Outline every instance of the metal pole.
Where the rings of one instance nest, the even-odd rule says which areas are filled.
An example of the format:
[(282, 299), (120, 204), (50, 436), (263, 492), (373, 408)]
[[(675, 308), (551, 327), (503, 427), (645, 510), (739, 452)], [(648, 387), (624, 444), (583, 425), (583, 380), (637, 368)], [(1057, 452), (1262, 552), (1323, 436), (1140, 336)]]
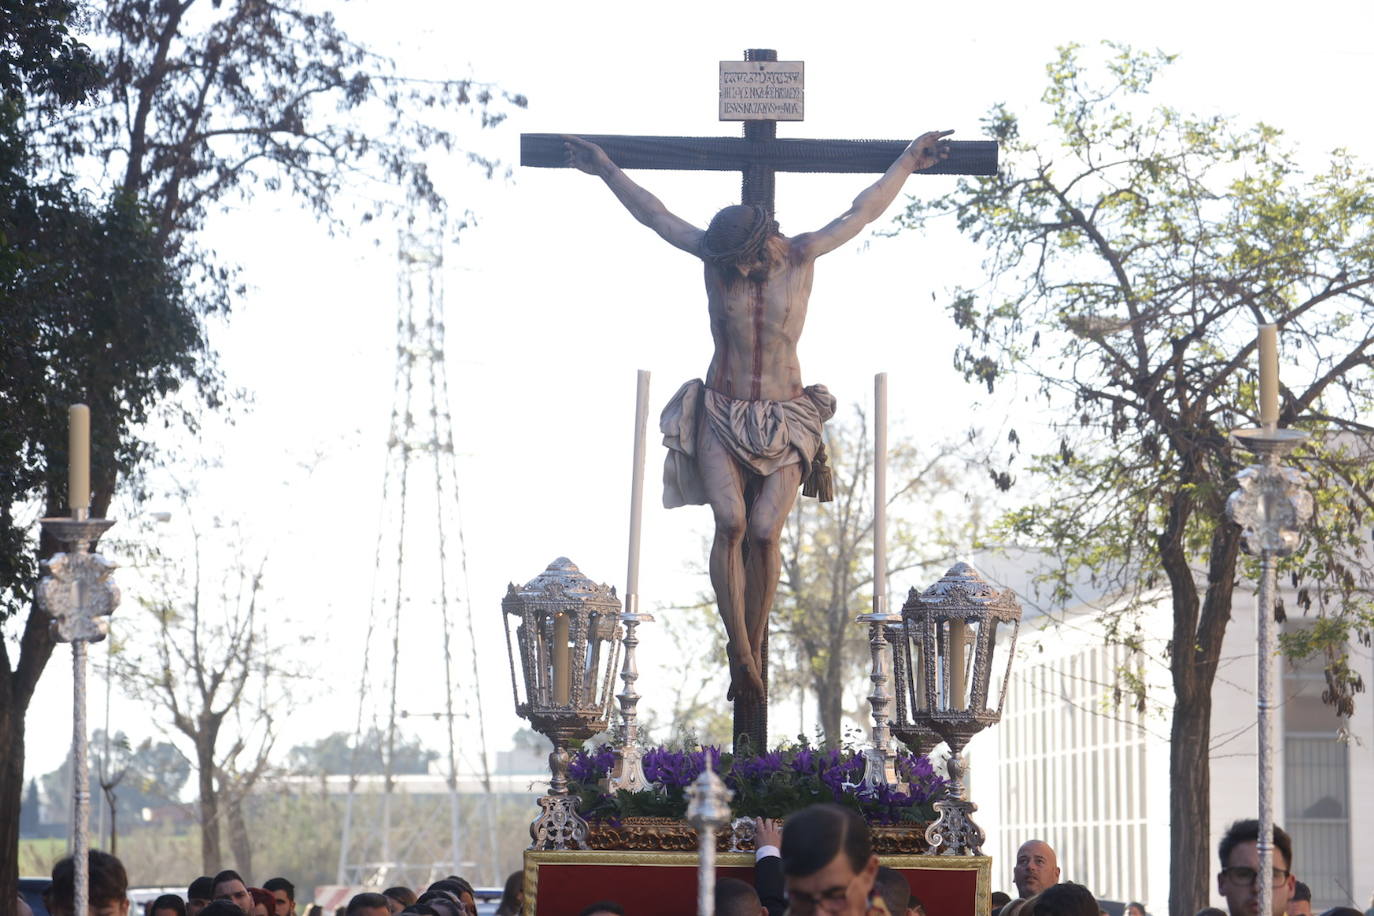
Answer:
[(89, 807), (89, 772), (87, 756), (86, 688), (87, 642), (79, 639), (73, 642), (73, 786), (74, 804), (73, 819), (74, 913), (85, 915), (88, 911), (89, 879), (88, 859), (89, 841), (88, 829)]
[(52, 619), (52, 629), (55, 640), (73, 643), (72, 816), (72, 850), (74, 870), (74, 912), (85, 914), (89, 904), (89, 769), (87, 753), (87, 643), (104, 639), (108, 632), (108, 617), (119, 602), (119, 592), (111, 577), (114, 565), (89, 548), (114, 522), (108, 519), (90, 519), (86, 507), (73, 507), (71, 518), (47, 518), (40, 521), (44, 530), (68, 548), (46, 560), (47, 573), (39, 583), (39, 603)]
[(341, 885), (349, 883), (347, 879), (347, 859), (351, 838), (351, 831), (356, 777), (350, 776), (350, 784), (346, 799), (342, 831), (341, 843), (336, 874), (336, 883)]
[(715, 827), (707, 825), (699, 829), (698, 916), (714, 916), (714, 893), (716, 854)]
[(1263, 916), (1270, 914), (1273, 900), (1274, 764), (1276, 742), (1275, 709), (1277, 673), (1276, 629), (1274, 610), (1276, 604), (1278, 559), (1291, 553), (1299, 544), (1301, 527), (1311, 518), (1313, 503), (1305, 473), (1279, 465), (1280, 458), (1307, 439), (1304, 432), (1267, 426), (1233, 431), (1234, 440), (1261, 459), (1236, 475), (1240, 487), (1228, 497), (1226, 515), (1241, 527), (1245, 550), (1260, 557), (1261, 566), (1256, 604), (1258, 792), (1259, 909)]
[(1261, 552), (1261, 569), (1257, 602), (1257, 693), (1259, 772), (1259, 832), (1257, 844), (1260, 876), (1259, 913), (1268, 916), (1272, 910), (1273, 886), (1272, 882), (1274, 819), (1273, 809), (1275, 732), (1274, 689), (1276, 682), (1275, 620), (1274, 615), (1276, 584), (1276, 558), (1271, 550), (1266, 549)]

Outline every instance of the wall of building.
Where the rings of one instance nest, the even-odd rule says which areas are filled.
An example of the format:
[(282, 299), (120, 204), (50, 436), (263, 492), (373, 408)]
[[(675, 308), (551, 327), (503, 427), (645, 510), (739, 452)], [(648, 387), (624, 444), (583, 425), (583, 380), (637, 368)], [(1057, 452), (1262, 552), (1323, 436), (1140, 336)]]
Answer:
[[(1082, 882), (1106, 900), (1143, 900), (1153, 913), (1167, 910), (1169, 869), (1169, 734), (1172, 697), (1167, 667), (1170, 612), (1162, 597), (1138, 618), (1142, 652), (1134, 655), (1107, 640), (1108, 605), (1085, 605), (1056, 618), (1030, 616), (1025, 622), (1001, 723), (969, 746), (972, 799), (980, 805), (979, 822), (989, 833), (987, 849), (995, 858), (993, 885), (1011, 891), (1011, 869), (1017, 847), (1028, 838), (1046, 839), (1059, 853), (1064, 880)], [(1278, 821), (1298, 834), (1293, 871), (1313, 878), (1317, 910), (1339, 903), (1367, 906), (1374, 887), (1374, 696), (1361, 695), (1347, 736), (1336, 734), (1337, 718), (1321, 702), (1320, 661), (1313, 667), (1294, 669), (1286, 663), (1280, 716), (1283, 744), (1276, 767)], [(1211, 759), (1211, 850), (1232, 821), (1257, 814), (1257, 782), (1254, 621), (1252, 597), (1242, 591), (1228, 630), (1213, 696)], [(1145, 687), (1146, 709), (1134, 708), (1130, 690), (1117, 694), (1123, 668)], [(1356, 646), (1354, 663), (1369, 684), (1374, 684), (1374, 660), (1368, 647)]]

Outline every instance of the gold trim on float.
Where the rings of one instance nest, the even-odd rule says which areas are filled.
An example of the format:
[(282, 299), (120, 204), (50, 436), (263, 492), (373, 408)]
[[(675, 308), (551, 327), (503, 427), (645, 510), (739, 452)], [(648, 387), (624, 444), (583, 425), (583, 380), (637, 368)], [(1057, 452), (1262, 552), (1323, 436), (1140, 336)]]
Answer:
[[(539, 851), (527, 849), (524, 853), (524, 885), (525, 901), (522, 916), (534, 916), (537, 902), (539, 865), (563, 865), (697, 867), (700, 861), (696, 852), (575, 850)], [(971, 916), (991, 916), (991, 856), (898, 855), (881, 857), (882, 864), (899, 869), (975, 871), (975, 907)], [(753, 852), (717, 853), (716, 860), (717, 867), (752, 867), (755, 861)]]

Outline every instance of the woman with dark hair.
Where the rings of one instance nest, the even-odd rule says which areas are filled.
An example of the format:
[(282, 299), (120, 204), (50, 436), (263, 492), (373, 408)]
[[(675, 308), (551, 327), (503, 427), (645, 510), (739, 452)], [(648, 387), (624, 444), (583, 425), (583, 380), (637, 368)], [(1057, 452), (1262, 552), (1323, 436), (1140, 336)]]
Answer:
[(181, 897), (175, 894), (164, 894), (154, 900), (149, 910), (149, 916), (187, 916), (185, 904)]
[(382, 893), (387, 899), (388, 910), (392, 915), (399, 913), (416, 902), (417, 896), (412, 889), (402, 886), (397, 886), (386, 889)]
[(496, 911), (496, 916), (519, 916), (524, 903), (523, 884), (523, 871), (517, 871), (510, 874), (506, 880), (500, 902)]
[(253, 901), (253, 910), (254, 916), (276, 916), (275, 909), (276, 905), (275, 896), (264, 888), (252, 887), (248, 889)]
[(1095, 897), (1084, 885), (1067, 882), (1052, 885), (1043, 890), (1036, 896), (1033, 909), (1029, 903), (1021, 911), (1024, 916), (1028, 913), (1038, 916), (1099, 916), (1100, 909)]

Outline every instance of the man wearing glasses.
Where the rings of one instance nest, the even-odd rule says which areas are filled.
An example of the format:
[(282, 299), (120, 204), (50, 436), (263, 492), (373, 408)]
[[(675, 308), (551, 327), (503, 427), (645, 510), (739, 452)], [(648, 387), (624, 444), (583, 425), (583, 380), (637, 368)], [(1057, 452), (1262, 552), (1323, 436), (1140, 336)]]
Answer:
[[(1260, 877), (1258, 870), (1259, 859), (1258, 846), (1259, 828), (1257, 820), (1250, 819), (1234, 822), (1222, 838), (1219, 848), (1221, 870), (1218, 875), (1218, 891), (1226, 899), (1230, 916), (1259, 916)], [(1269, 878), (1272, 888), (1272, 912), (1267, 916), (1283, 916), (1295, 887), (1295, 880), (1290, 872), (1292, 861), (1292, 848), (1290, 836), (1276, 825), (1274, 831), (1273, 870)]]
[(880, 861), (873, 853), (867, 824), (855, 811), (832, 804), (812, 805), (789, 817), (784, 825), (781, 852), (790, 916), (888, 916), (888, 910), (873, 890)]

